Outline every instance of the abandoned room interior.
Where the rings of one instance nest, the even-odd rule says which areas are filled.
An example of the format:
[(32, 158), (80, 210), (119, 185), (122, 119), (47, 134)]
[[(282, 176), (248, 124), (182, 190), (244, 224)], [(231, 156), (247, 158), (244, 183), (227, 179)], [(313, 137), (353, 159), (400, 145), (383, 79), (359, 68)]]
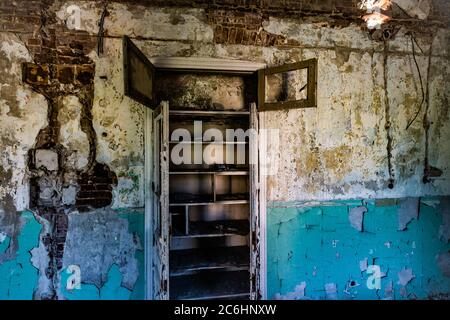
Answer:
[(120, 1), (0, 0), (0, 300), (235, 300), (449, 300), (450, 289), (450, 0), (126, 0)]

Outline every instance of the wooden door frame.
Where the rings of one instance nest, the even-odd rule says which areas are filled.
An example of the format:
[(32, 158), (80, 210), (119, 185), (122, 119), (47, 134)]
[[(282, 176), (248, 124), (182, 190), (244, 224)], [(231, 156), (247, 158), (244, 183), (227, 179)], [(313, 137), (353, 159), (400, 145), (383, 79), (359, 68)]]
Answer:
[[(256, 74), (258, 70), (267, 68), (265, 63), (238, 60), (222, 59), (203, 57), (157, 57), (149, 59), (157, 70), (169, 70), (174, 71), (220, 73), (226, 74), (247, 75)], [(145, 297), (148, 301), (153, 298), (152, 252), (152, 248), (153, 230), (152, 222), (153, 208), (153, 196), (151, 187), (153, 172), (153, 111), (148, 108), (145, 109), (144, 131), (145, 177), (145, 273)], [(266, 229), (266, 178), (260, 176), (260, 186), (259, 199), (260, 209), (259, 213), (260, 227), (260, 264), (259, 273), (261, 298), (266, 300), (267, 296)], [(261, 145), (262, 141), (259, 140), (259, 150), (265, 150), (265, 146)], [(259, 129), (263, 128), (264, 124), (260, 116)]]

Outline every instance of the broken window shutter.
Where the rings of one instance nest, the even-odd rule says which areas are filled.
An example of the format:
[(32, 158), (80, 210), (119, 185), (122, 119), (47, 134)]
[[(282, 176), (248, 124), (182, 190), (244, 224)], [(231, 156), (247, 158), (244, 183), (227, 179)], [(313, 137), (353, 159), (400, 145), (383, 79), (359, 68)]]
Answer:
[(258, 71), (258, 103), (259, 111), (276, 110), (299, 108), (309, 108), (317, 106), (317, 60), (315, 58), (299, 62), (263, 69)]
[(153, 86), (155, 74), (155, 69), (151, 62), (147, 58), (136, 46), (131, 40), (130, 38), (125, 36), (123, 39), (123, 52), (124, 74), (124, 94), (129, 97), (146, 106), (151, 108), (153, 110), (156, 106)]

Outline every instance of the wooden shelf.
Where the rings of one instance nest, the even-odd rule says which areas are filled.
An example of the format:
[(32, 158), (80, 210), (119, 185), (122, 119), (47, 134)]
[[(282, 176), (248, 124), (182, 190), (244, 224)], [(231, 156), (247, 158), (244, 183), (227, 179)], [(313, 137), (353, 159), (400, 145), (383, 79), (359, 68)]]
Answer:
[(249, 194), (220, 195), (216, 195), (216, 200), (215, 202), (212, 195), (202, 195), (180, 194), (173, 194), (169, 196), (170, 202), (169, 206), (192, 206), (197, 205), (224, 204), (244, 204), (249, 203)]
[(185, 170), (183, 171), (170, 171), (169, 174), (172, 175), (197, 175), (195, 174), (204, 175), (216, 175), (220, 176), (237, 175), (249, 175), (249, 171), (247, 170), (239, 170), (219, 171), (212, 171), (204, 170), (206, 171), (198, 170)]
[(171, 206), (204, 206), (213, 204), (230, 205), (248, 204), (249, 202), (249, 200), (230, 200), (228, 201), (223, 201), (207, 202), (187, 203), (173, 203), (169, 205)]
[(223, 165), (219, 164), (203, 165), (197, 165), (193, 164), (187, 165), (184, 164), (180, 165), (174, 165), (172, 164), (169, 169), (169, 173), (175, 172), (191, 172), (194, 174), (198, 172), (214, 172), (218, 173), (223, 172), (248, 171), (249, 171), (249, 165)]
[[(250, 300), (250, 294), (248, 293), (244, 293), (240, 294), (234, 294), (221, 296), (209, 297), (211, 298), (206, 298), (206, 300)], [(201, 300), (199, 299), (189, 299), (192, 300)]]
[(217, 194), (216, 197), (216, 202), (237, 201), (242, 200), (248, 201), (249, 200), (249, 196), (248, 193), (244, 193), (242, 194)]
[(190, 110), (173, 110), (173, 109), (169, 111), (170, 116), (171, 115), (194, 115), (198, 116), (201, 115), (212, 116), (217, 115), (234, 116), (238, 116), (249, 115), (250, 113), (249, 111), (227, 110), (200, 110), (196, 109)]
[(188, 238), (211, 237), (219, 237), (235, 235), (246, 236), (249, 232), (249, 220), (220, 220), (218, 221), (189, 221), (188, 226), (188, 233), (187, 235), (183, 229), (183, 231), (174, 229), (172, 237), (175, 238)]
[(170, 299), (180, 300), (201, 299), (210, 299), (237, 298), (249, 295), (250, 288), (249, 273), (248, 271), (237, 271), (235, 272), (214, 272), (202, 273), (197, 275), (177, 276), (171, 276), (169, 281), (170, 289)]
[(176, 250), (170, 252), (170, 275), (177, 276), (191, 274), (207, 270), (218, 270), (231, 271), (248, 270), (249, 266), (249, 247), (245, 246), (238, 246), (234, 247), (212, 248), (200, 248), (184, 250)]
[(183, 300), (249, 300), (250, 294), (248, 293), (238, 293), (236, 294), (227, 294), (219, 295), (205, 296), (201, 296), (194, 298), (187, 298)]

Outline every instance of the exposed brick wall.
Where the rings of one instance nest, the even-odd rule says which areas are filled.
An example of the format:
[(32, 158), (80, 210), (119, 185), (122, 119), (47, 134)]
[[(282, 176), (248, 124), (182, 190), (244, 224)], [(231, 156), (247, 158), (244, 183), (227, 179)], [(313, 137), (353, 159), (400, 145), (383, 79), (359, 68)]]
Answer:
[(76, 198), (76, 206), (81, 211), (88, 210), (92, 208), (101, 208), (110, 205), (112, 201), (112, 186), (117, 184), (117, 178), (115, 174), (109, 170), (107, 166), (97, 163), (92, 169), (92, 171), (87, 173), (81, 174), (78, 181), (80, 189)]
[(289, 42), (282, 36), (272, 34), (260, 29), (262, 29), (263, 15), (259, 13), (249, 12), (234, 12), (227, 10), (211, 10), (207, 12), (208, 22), (214, 26), (214, 39), (216, 43), (252, 45), (271, 46), (275, 45), (280, 46)]
[[(74, 210), (85, 211), (108, 206), (112, 203), (112, 187), (117, 184), (117, 177), (107, 166), (97, 163), (95, 159), (96, 149), (96, 141), (91, 112), (94, 87), (93, 82), (95, 67), (93, 63), (82, 53), (81, 49), (72, 50), (73, 44), (67, 46), (63, 56), (57, 54), (43, 58), (39, 53), (34, 56), (37, 63), (23, 63), (23, 81), (28, 84), (36, 91), (43, 94), (47, 100), (49, 109), (48, 116), (48, 126), (41, 130), (36, 139), (35, 149), (29, 151), (29, 169), (32, 177), (30, 181), (30, 207), (34, 209), (51, 224), (51, 232), (42, 238), (49, 254), (49, 265), (46, 271), (46, 276), (53, 281), (56, 288), (57, 282), (57, 272), (61, 270), (68, 225), (68, 218), (67, 214)], [(81, 128), (88, 135), (90, 144), (90, 154), (89, 163), (85, 170), (79, 172), (66, 164), (67, 151), (59, 140), (60, 126), (58, 120), (58, 112), (62, 107), (62, 97), (69, 94), (77, 96), (82, 104)], [(77, 190), (75, 198), (69, 204), (62, 194), (70, 188)], [(53, 290), (51, 295), (42, 298), (51, 299), (58, 298)], [(56, 41), (52, 41), (53, 45), (49, 50), (55, 50)], [(76, 44), (77, 49), (81, 44)]]
[[(49, 233), (44, 235), (42, 240), (48, 251), (49, 263), (46, 273), (47, 278), (52, 282), (54, 287), (44, 299), (57, 299), (56, 288), (58, 284), (58, 273), (61, 269), (68, 224), (68, 214), (74, 210), (85, 211), (108, 206), (112, 203), (112, 189), (117, 183), (117, 176), (105, 165), (96, 162), (96, 135), (93, 127), (91, 110), (93, 106), (95, 63), (86, 55), (97, 47), (97, 39), (82, 31), (70, 30), (56, 21), (55, 13), (48, 8), (53, 1), (2, 1), (0, 5), (0, 30), (15, 33), (26, 45), (34, 62), (22, 64), (23, 82), (27, 84), (35, 91), (42, 94), (48, 102), (48, 125), (40, 131), (36, 139), (35, 146), (29, 153), (28, 167), (30, 174), (30, 207), (50, 223)], [(69, 95), (77, 97), (81, 105), (80, 128), (87, 136), (89, 144), (89, 156), (88, 163), (84, 169), (78, 170), (70, 166), (67, 160), (69, 152), (60, 139), (59, 111), (64, 107), (64, 97)], [(75, 191), (75, 197), (68, 202), (63, 193), (70, 188)]]
[[(175, 6), (198, 7), (208, 9), (229, 9), (243, 11), (257, 11), (264, 14), (288, 16), (295, 17), (302, 16), (323, 14), (327, 16), (332, 16), (336, 18), (358, 19), (365, 13), (359, 7), (360, 0), (154, 0), (150, 1), (142, 0), (120, 0), (116, 2), (129, 3), (137, 3), (145, 5), (160, 6)], [(430, 16), (430, 20), (440, 21), (448, 24), (450, 20), (450, 2), (447, 0), (432, 0), (432, 12)], [(388, 13), (394, 18), (405, 18), (404, 13), (396, 8), (394, 8)]]

